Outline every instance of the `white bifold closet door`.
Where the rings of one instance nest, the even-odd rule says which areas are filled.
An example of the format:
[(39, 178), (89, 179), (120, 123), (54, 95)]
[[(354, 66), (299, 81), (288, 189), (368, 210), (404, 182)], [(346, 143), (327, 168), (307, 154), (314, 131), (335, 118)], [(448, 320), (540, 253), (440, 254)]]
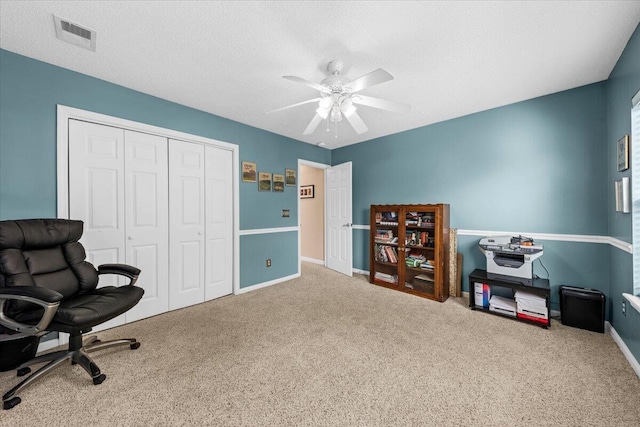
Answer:
[(169, 143), (170, 231), (170, 308), (174, 309), (184, 307), (232, 293), (233, 251), (233, 236), (232, 153), (228, 150), (170, 139)]
[(170, 201), (169, 205), (170, 225), (170, 310), (184, 307), (204, 301), (205, 293), (205, 276), (204, 272), (205, 260), (205, 207), (204, 203), (205, 189), (205, 165), (204, 146), (177, 140), (169, 140), (169, 181)]
[[(117, 318), (96, 327), (96, 331), (167, 311), (168, 305), (168, 215), (167, 139), (157, 136), (128, 131), (119, 128), (72, 120), (69, 125), (69, 214), (71, 219), (84, 220), (84, 232), (81, 240), (87, 252), (87, 260), (96, 266), (107, 263), (127, 263), (140, 268), (142, 272), (136, 285), (145, 289), (145, 295), (136, 307)], [(108, 275), (100, 278), (99, 286), (124, 284), (126, 279)]]
[(169, 221), (168, 216), (168, 166), (167, 139), (157, 136), (125, 130), (125, 204), (126, 236), (125, 245), (126, 263), (140, 268), (142, 271), (136, 284), (145, 290), (145, 294), (139, 303), (125, 314), (127, 322), (137, 320), (168, 311), (169, 307), (169, 267), (168, 259), (169, 255), (168, 234)]
[(205, 236), (206, 243), (205, 258), (205, 300), (208, 300), (231, 294), (233, 285), (233, 197), (232, 190), (233, 186), (232, 155), (231, 151), (205, 145), (205, 177), (206, 181), (205, 196), (206, 221)]

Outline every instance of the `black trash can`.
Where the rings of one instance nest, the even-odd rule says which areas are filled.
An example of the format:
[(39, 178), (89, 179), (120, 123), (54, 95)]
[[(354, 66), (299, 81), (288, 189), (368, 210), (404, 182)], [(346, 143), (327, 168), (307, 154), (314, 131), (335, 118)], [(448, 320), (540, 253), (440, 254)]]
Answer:
[(595, 290), (561, 285), (559, 288), (561, 319), (562, 324), (595, 332), (604, 333), (605, 309), (605, 296), (602, 292)]

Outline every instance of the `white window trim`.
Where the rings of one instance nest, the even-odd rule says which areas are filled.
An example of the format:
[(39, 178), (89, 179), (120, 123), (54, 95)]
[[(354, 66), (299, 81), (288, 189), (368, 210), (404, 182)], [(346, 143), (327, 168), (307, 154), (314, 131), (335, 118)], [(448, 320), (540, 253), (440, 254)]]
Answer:
[[(640, 207), (640, 203), (636, 203), (633, 198), (640, 196), (640, 90), (632, 97), (631, 124), (631, 170), (637, 172), (632, 174), (632, 209), (634, 210)], [(640, 253), (633, 252), (633, 294), (625, 293), (622, 294), (630, 303), (633, 308), (640, 312)], [(640, 224), (635, 224), (635, 222), (640, 222), (640, 219), (633, 219), (639, 214), (636, 212), (632, 212), (632, 243), (640, 242)]]

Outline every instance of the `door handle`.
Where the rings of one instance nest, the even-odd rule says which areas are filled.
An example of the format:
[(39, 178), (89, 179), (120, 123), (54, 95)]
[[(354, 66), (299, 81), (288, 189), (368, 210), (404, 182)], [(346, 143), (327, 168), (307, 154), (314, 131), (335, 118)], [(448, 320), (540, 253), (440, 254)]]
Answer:
[(350, 227), (353, 225), (350, 223), (346, 223), (348, 224), (344, 224), (341, 226), (346, 227)]

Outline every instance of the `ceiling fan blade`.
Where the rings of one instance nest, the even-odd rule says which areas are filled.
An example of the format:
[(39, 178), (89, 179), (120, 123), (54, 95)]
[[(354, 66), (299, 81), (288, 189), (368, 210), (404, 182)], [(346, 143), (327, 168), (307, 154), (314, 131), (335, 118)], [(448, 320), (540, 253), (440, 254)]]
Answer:
[(378, 98), (358, 94), (351, 97), (353, 103), (367, 106), (383, 110), (395, 112), (400, 113), (407, 113), (411, 109), (410, 105), (401, 103), (399, 102), (386, 100)]
[(343, 114), (347, 119), (357, 134), (361, 134), (367, 131), (368, 128), (354, 109), (351, 113), (347, 114)]
[(316, 98), (308, 100), (298, 103), (294, 104), (277, 109), (266, 112), (265, 114), (268, 114), (284, 110), (302, 105), (309, 103), (316, 102), (321, 100), (321, 98)]
[(345, 87), (350, 88), (352, 94), (366, 88), (388, 81), (393, 80), (393, 76), (383, 69), (379, 68), (371, 72), (356, 79), (345, 85)]
[(316, 129), (321, 121), (323, 120), (322, 116), (317, 113), (316, 113), (307, 127), (303, 133), (304, 135), (308, 135), (313, 133)]
[(295, 76), (283, 76), (283, 78), (292, 81), (300, 83), (320, 91), (327, 91), (327, 89), (323, 86), (319, 84), (311, 82), (302, 78)]

